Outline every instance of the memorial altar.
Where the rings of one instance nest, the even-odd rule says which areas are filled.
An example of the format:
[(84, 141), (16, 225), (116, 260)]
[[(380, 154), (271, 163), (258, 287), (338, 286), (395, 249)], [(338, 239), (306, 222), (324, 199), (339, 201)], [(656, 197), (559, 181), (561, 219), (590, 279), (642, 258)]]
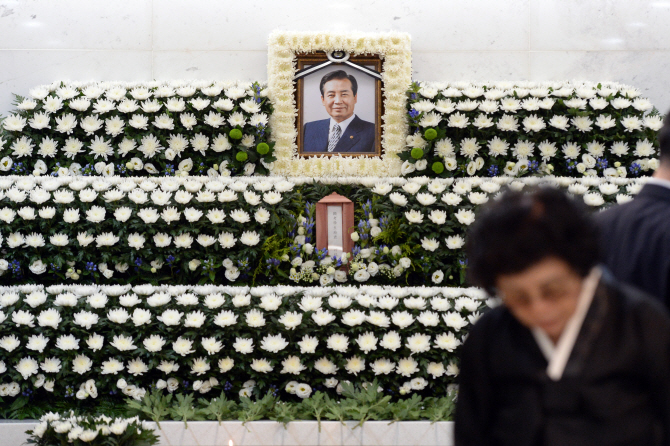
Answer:
[[(472, 323), (498, 300), (467, 284), (464, 244), (479, 207), (505, 191), (551, 184), (583, 199), (594, 211), (631, 200), (658, 165), (656, 136), (663, 118), (636, 87), (608, 81), (426, 82), (412, 78), (410, 36), (405, 33), (331, 33), (275, 31), (268, 41), (268, 78), (249, 82), (232, 80), (117, 82), (112, 80), (56, 82), (17, 93), (15, 110), (0, 122), (0, 413), (4, 419), (43, 419), (28, 426), (36, 437), (61, 435), (86, 442), (108, 435), (138, 435), (155, 428), (163, 444), (374, 444), (450, 444), (459, 365), (458, 352)], [(318, 135), (317, 126), (347, 115), (354, 107), (361, 122)], [(84, 419), (66, 419), (71, 409)], [(335, 104), (327, 104), (332, 85)]]

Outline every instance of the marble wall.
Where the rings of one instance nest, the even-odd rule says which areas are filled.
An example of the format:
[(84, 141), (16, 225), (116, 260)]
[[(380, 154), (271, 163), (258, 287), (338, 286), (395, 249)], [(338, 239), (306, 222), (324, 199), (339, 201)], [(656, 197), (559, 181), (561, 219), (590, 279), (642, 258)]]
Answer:
[(663, 112), (670, 108), (670, 95), (665, 84), (670, 66), (670, 36), (663, 31), (670, 20), (670, 0), (340, 0), (336, 2), (319, 0), (194, 0), (189, 2), (176, 0), (118, 0), (103, 2), (84, 0), (0, 0), (0, 115), (11, 109), (12, 93), (26, 94), (30, 87), (58, 80), (142, 80), (179, 78), (266, 79), (266, 44), (269, 33), (275, 29), (296, 30), (315, 30), (406, 31), (412, 36), (414, 78), (421, 80), (561, 80), (565, 79), (610, 80), (635, 85)]

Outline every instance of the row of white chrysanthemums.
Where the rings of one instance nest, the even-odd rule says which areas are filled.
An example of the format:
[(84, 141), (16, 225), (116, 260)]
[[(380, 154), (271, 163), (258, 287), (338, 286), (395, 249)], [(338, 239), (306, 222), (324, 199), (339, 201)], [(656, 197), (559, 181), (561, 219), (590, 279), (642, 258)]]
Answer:
[[(21, 346), (30, 353), (15, 360), (0, 361), (0, 377), (11, 367), (36, 386), (54, 391), (54, 374), (65, 372), (81, 376), (95, 374), (118, 376), (118, 386), (125, 393), (136, 398), (143, 396), (146, 389), (129, 383), (150, 370), (142, 359), (130, 357), (139, 346), (158, 356), (168, 348), (185, 359), (179, 362), (163, 360), (157, 368), (166, 376), (154, 384), (171, 392), (178, 388), (180, 382), (169, 376), (181, 367), (188, 367), (195, 379), (194, 389), (205, 394), (235, 367), (240, 374), (248, 367), (259, 373), (277, 372), (288, 375), (300, 375), (306, 368), (304, 361), (313, 362), (313, 367), (325, 377), (332, 376), (324, 383), (333, 389), (340, 383), (333, 377), (340, 367), (326, 356), (313, 358), (318, 346), (323, 345), (329, 351), (354, 354), (344, 364), (345, 372), (353, 378), (368, 367), (378, 376), (393, 373), (412, 379), (403, 385), (401, 392), (424, 389), (428, 382), (425, 378), (411, 377), (419, 373), (437, 379), (443, 376), (457, 376), (459, 366), (453, 361), (430, 362), (423, 371), (419, 361), (423, 353), (436, 349), (445, 353), (454, 351), (462, 342), (468, 326), (475, 322), (485, 306), (494, 306), (495, 302), (478, 289), (412, 287), (259, 287), (255, 288), (210, 286), (86, 286), (56, 285), (45, 288), (39, 285), (0, 288), (0, 328), (13, 333), (0, 338), (0, 349), (10, 353)], [(139, 327), (159, 324), (166, 327), (200, 328), (218, 326), (212, 333), (204, 333), (197, 339), (179, 336), (172, 339), (154, 333), (140, 340), (133, 332)], [(265, 335), (257, 346), (251, 338), (237, 337), (233, 344), (224, 346), (215, 334), (223, 329), (232, 332), (246, 328), (278, 333)], [(323, 333), (303, 336), (293, 347), (283, 335), (307, 323), (314, 328), (323, 327)], [(83, 340), (71, 334), (50, 334), (66, 321), (92, 332)], [(344, 327), (366, 325), (370, 330), (355, 338), (342, 334), (327, 334), (337, 325)], [(98, 395), (95, 379), (83, 381), (76, 396), (81, 399)], [(288, 349), (300, 351), (300, 355), (289, 354), (274, 368), (265, 357)], [(71, 370), (63, 371), (59, 352), (82, 351), (73, 359)], [(282, 308), (282, 297), (303, 293), (294, 312)], [(21, 387), (18, 382), (0, 384), (0, 396), (15, 396)], [(106, 343), (115, 350), (116, 357), (100, 358), (96, 354)], [(383, 349), (386, 356), (366, 364), (365, 354)], [(238, 363), (229, 356), (223, 357), (231, 348), (245, 359), (245, 364)], [(404, 346), (412, 352), (408, 357), (398, 358), (394, 352)], [(443, 332), (433, 337), (421, 329), (442, 327)], [(203, 312), (204, 307), (219, 313), (208, 317)], [(240, 390), (241, 395), (250, 393), (252, 383)], [(278, 324), (273, 326), (267, 318), (278, 315)], [(412, 328), (413, 335), (401, 335), (408, 327)], [(29, 334), (32, 327), (40, 327), (38, 334)], [(91, 309), (77, 311), (77, 306)], [(261, 302), (252, 304), (252, 297)]]
[[(0, 200), (6, 198), (15, 203), (29, 202), (37, 206), (48, 202), (65, 205), (75, 202), (90, 203), (101, 197), (106, 203), (128, 201), (128, 206), (117, 207), (110, 216), (104, 206), (93, 205), (82, 215), (78, 207), (67, 208), (57, 217), (70, 225), (76, 233), (76, 224), (83, 220), (99, 224), (107, 219), (125, 222), (135, 214), (148, 226), (162, 219), (166, 224), (177, 223), (183, 218), (191, 224), (205, 218), (213, 225), (221, 225), (227, 217), (238, 223), (246, 224), (253, 220), (260, 225), (265, 225), (271, 217), (271, 207), (282, 201), (282, 193), (293, 189), (295, 183), (281, 179), (248, 181), (194, 177), (190, 179), (176, 178), (124, 178), (118, 177), (40, 178), (13, 176), (0, 179)], [(194, 242), (206, 247), (218, 242), (223, 248), (230, 249), (238, 243), (248, 246), (255, 246), (261, 241), (258, 232), (251, 230), (237, 234), (227, 231), (219, 232), (217, 237), (202, 233), (195, 237), (185, 228), (176, 238), (164, 233), (155, 234), (151, 239), (156, 247), (174, 246), (180, 249), (189, 249)], [(23, 234), (18, 232), (3, 235), (0, 230), (0, 247), (4, 240), (7, 248), (18, 249), (25, 247), (39, 248), (49, 244), (56, 247), (67, 246), (74, 241), (74, 233), (59, 233), (45, 236), (40, 233)], [(28, 220), (56, 218), (56, 207), (44, 206), (38, 209), (33, 206), (23, 206), (18, 210), (5, 206), (0, 208), (0, 221), (10, 224), (17, 218)], [(79, 231), (75, 238), (79, 246), (87, 246), (95, 243), (97, 247), (115, 246), (121, 239), (112, 232), (94, 233)], [(227, 214), (221, 209), (212, 209), (205, 213), (197, 208), (198, 204), (212, 202), (227, 203), (241, 201), (241, 207)], [(144, 233), (135, 232), (128, 235), (125, 241), (130, 248), (138, 250), (143, 248), (150, 238)], [(32, 273), (39, 274), (46, 272), (46, 265), (39, 259), (30, 266)], [(239, 271), (231, 262), (226, 271), (226, 278), (234, 281), (239, 275)], [(105, 265), (100, 268), (101, 273), (110, 279), (115, 271)], [(172, 204), (186, 205), (192, 202), (195, 207), (186, 207), (182, 213)], [(0, 260), (0, 273), (6, 270), (9, 263), (5, 260)], [(128, 264), (116, 264), (116, 270), (122, 272), (128, 269)], [(78, 274), (73, 271), (67, 271), (68, 277), (77, 279)], [(200, 260), (193, 260), (194, 270), (200, 264)], [(141, 209), (133, 211), (134, 206), (147, 204)], [(159, 269), (164, 265), (154, 262), (153, 267)], [(255, 209), (252, 215), (244, 209)]]
[[(81, 231), (75, 236), (76, 224), (82, 220), (98, 223), (110, 218), (125, 223), (134, 213), (149, 226), (160, 219), (178, 224), (182, 217), (191, 223), (206, 217), (212, 225), (224, 224), (226, 217), (238, 223), (256, 222), (262, 226), (269, 221), (274, 205), (282, 201), (282, 193), (292, 190), (294, 185), (312, 181), (293, 177), (290, 181), (277, 177), (233, 181), (196, 178), (188, 179), (145, 179), (101, 178), (63, 179), (20, 177), (8, 177), (0, 180), (0, 199), (5, 197), (16, 204), (26, 201), (39, 205), (51, 200), (55, 203), (68, 205), (74, 201), (91, 202), (101, 195), (106, 202), (130, 200), (129, 206), (151, 204), (138, 210), (122, 205), (109, 216), (104, 206), (93, 205), (83, 214), (76, 208), (64, 209), (59, 218), (73, 225), (73, 232), (46, 235), (39, 233), (24, 234), (19, 231), (0, 235), (0, 246), (4, 243), (9, 249), (38, 248), (48, 245), (60, 247), (76, 243), (80, 246), (95, 245), (100, 248), (125, 243), (132, 249), (142, 249), (150, 238), (142, 232), (129, 233), (124, 241), (112, 232), (93, 233)], [(614, 197), (617, 203), (627, 202), (639, 191), (646, 179), (600, 178), (533, 177), (514, 180), (507, 178), (428, 179), (424, 176), (411, 179), (398, 178), (340, 179), (331, 181), (346, 184), (355, 182), (371, 188), (371, 192), (388, 198), (395, 206), (402, 207), (416, 203), (426, 208), (408, 210), (403, 214), (410, 224), (423, 225), (427, 222), (443, 226), (452, 216), (446, 210), (428, 208), (438, 202), (455, 207), (463, 206), (452, 215), (465, 228), (475, 221), (474, 206), (483, 204), (500, 193), (501, 187), (506, 185), (515, 190), (521, 190), (527, 185), (545, 184), (568, 189), (569, 193), (582, 196), (586, 205), (598, 207), (604, 205), (607, 197)], [(304, 243), (304, 236), (296, 235), (296, 243), (305, 245), (297, 257), (280, 260), (292, 263), (291, 276), (293, 280), (318, 280), (323, 285), (347, 281), (350, 274), (356, 282), (364, 283), (381, 271), (387, 271), (390, 276), (399, 277), (411, 265), (411, 259), (402, 258), (395, 267), (378, 264), (372, 250), (366, 248), (351, 261), (349, 273), (328, 268), (333, 260), (329, 257), (315, 262), (306, 260), (313, 253), (313, 245)], [(156, 247), (173, 247), (186, 250), (195, 242), (205, 247), (218, 242), (225, 249), (233, 248), (238, 242), (251, 248), (261, 242), (260, 234), (251, 228), (240, 234), (224, 231), (215, 236), (202, 233), (194, 237), (185, 227), (176, 237), (160, 232), (151, 238)], [(17, 218), (27, 220), (56, 218), (56, 208), (52, 206), (37, 207), (26, 205), (17, 209), (7, 206), (0, 207), (0, 221), (10, 224)], [(442, 239), (423, 237), (421, 246), (431, 253), (437, 253), (442, 245), (453, 251), (461, 249), (465, 242), (463, 235), (455, 234)], [(222, 209), (212, 209), (205, 214), (197, 208), (197, 203), (240, 201), (240, 207), (226, 214)], [(236, 265), (224, 261), (227, 280), (235, 281), (240, 274)], [(29, 268), (34, 274), (43, 274), (48, 266), (38, 259)], [(379, 220), (372, 219), (369, 231), (372, 238), (380, 234)], [(443, 281), (444, 271), (436, 270), (431, 274), (432, 282), (437, 285)], [(183, 212), (170, 205), (172, 200), (184, 206), (195, 199), (194, 207), (185, 208)], [(115, 270), (102, 263), (98, 269), (109, 279)], [(10, 268), (6, 259), (0, 259), (0, 273)], [(114, 269), (123, 273), (128, 268), (128, 264), (115, 264)], [(190, 266), (195, 270), (204, 259), (192, 259)], [(66, 276), (77, 280), (78, 274), (72, 269)], [(152, 265), (157, 271), (164, 265), (155, 261)], [(253, 216), (246, 210), (254, 210)], [(355, 242), (359, 235), (354, 233)]]
[[(220, 134), (211, 140), (206, 134), (189, 132), (198, 124), (203, 124), (214, 130), (222, 127), (267, 126), (268, 116), (254, 99), (254, 95), (266, 96), (268, 91), (253, 92), (251, 82), (174, 81), (165, 83), (155, 81), (146, 83), (72, 83), (62, 86), (58, 83), (31, 89), (30, 97), (19, 104), (17, 109), (29, 112), (38, 109), (27, 118), (17, 114), (10, 115), (2, 122), (5, 130), (20, 135), (27, 127), (34, 130), (50, 129), (66, 138), (79, 128), (91, 139), (85, 141), (71, 135), (61, 147), (56, 140), (48, 136), (36, 140), (26, 136), (17, 137), (10, 146), (12, 156), (7, 156), (0, 160), (0, 171), (8, 171), (17, 159), (36, 155), (42, 158), (53, 158), (60, 154), (74, 161), (84, 153), (107, 161), (109, 156), (141, 152), (143, 159), (134, 156), (125, 166), (133, 170), (145, 170), (150, 174), (159, 173), (148, 160), (164, 151), (166, 159), (173, 160), (189, 153), (189, 148), (204, 155), (207, 151), (220, 152), (227, 151), (232, 147), (227, 135)], [(148, 132), (139, 145), (132, 139), (126, 138), (114, 146), (110, 138), (122, 135), (127, 126)], [(177, 121), (189, 134), (175, 133), (168, 138), (166, 148), (150, 131), (155, 130), (173, 131)], [(186, 158), (176, 169), (178, 175), (186, 176), (193, 166)], [(243, 147), (254, 147), (256, 137), (247, 133), (239, 142)], [(47, 174), (45, 162), (40, 160), (34, 167), (34, 174)], [(68, 175), (76, 172), (77, 168), (62, 166), (58, 175)], [(110, 175), (114, 173), (114, 164), (100, 167), (100, 173)], [(202, 113), (200, 117), (185, 111), (187, 104)], [(224, 163), (219, 167), (221, 175), (229, 174)], [(85, 113), (84, 118), (78, 119), (73, 112)], [(110, 112), (118, 111), (128, 119), (116, 114), (112, 117)], [(7, 142), (0, 138), (0, 151)], [(197, 92), (210, 98), (193, 97)], [(163, 112), (163, 108), (178, 120)], [(230, 113), (236, 107), (242, 110)]]
[[(485, 151), (493, 157), (512, 155), (519, 160), (526, 160), (537, 152), (545, 163), (550, 163), (559, 152), (567, 159), (581, 161), (578, 171), (584, 174), (595, 174), (596, 158), (601, 158), (607, 153), (619, 158), (631, 152), (640, 159), (636, 161), (644, 171), (657, 167), (650, 158), (656, 155), (656, 150), (648, 139), (636, 141), (634, 148), (624, 141), (617, 141), (608, 146), (601, 142), (594, 140), (587, 145), (587, 153), (582, 153), (578, 144), (567, 143), (559, 147), (549, 139), (536, 143), (529, 141), (519, 141), (512, 145), (505, 140), (505, 133), (523, 133), (531, 135), (544, 131), (577, 132), (595, 136), (621, 124), (625, 134), (647, 129), (658, 131), (662, 126), (662, 116), (643, 115), (654, 108), (648, 99), (639, 97), (641, 93), (638, 89), (617, 83), (605, 83), (599, 90), (595, 84), (562, 82), (530, 83), (501, 82), (489, 84), (451, 83), (424, 83), (418, 94), (424, 98), (411, 104), (412, 109), (424, 113), (418, 124), (422, 129), (434, 127), (445, 121), (449, 128), (460, 129), (470, 128), (480, 130), (492, 128), (503, 133), (502, 137), (494, 137), (484, 145), (475, 138), (465, 138), (454, 143), (449, 137), (436, 142), (435, 151), (446, 160), (445, 169), (452, 170), (458, 167), (454, 157), (459, 154), (473, 160)], [(573, 117), (557, 114), (545, 119), (531, 112), (552, 110), (559, 97), (567, 107), (591, 112), (592, 116), (579, 116)], [(427, 144), (420, 131), (407, 137), (407, 146), (425, 148)], [(626, 176), (625, 170), (612, 168), (608, 176)], [(426, 168), (404, 165), (403, 172), (411, 174), (412, 168)], [(512, 166), (505, 173), (516, 175), (520, 171)], [(468, 172), (473, 176), (478, 168), (472, 163)], [(492, 113), (503, 113), (502, 117), (494, 118)], [(438, 93), (446, 98), (435, 100)], [(618, 118), (612, 116), (613, 112), (622, 115)]]
[(39, 423), (29, 433), (41, 439), (49, 429), (53, 429), (57, 437), (64, 441), (71, 443), (77, 440), (88, 444), (99, 437), (109, 437), (113, 440), (112, 434), (117, 437), (126, 437), (134, 434), (138, 435), (142, 431), (153, 431), (154, 427), (151, 422), (141, 421), (139, 417), (127, 418), (112, 418), (105, 415), (92, 416), (88, 417), (76, 416), (72, 413), (68, 416), (50, 412), (41, 417)]

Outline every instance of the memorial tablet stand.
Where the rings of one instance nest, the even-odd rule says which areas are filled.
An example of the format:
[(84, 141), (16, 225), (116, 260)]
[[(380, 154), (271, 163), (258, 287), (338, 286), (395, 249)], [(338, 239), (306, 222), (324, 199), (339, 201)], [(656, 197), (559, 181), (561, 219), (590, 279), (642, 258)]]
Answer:
[(354, 205), (352, 201), (345, 197), (334, 192), (319, 201), (316, 205), (316, 249), (328, 249), (328, 255), (333, 256), (341, 257), (342, 253), (351, 253), (353, 246), (353, 242), (351, 236), (354, 230)]

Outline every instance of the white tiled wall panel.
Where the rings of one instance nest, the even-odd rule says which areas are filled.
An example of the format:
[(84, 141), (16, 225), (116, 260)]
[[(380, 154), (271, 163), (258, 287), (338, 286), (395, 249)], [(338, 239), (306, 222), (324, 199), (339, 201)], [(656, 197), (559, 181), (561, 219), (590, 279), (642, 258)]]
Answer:
[(336, 2), (319, 0), (196, 0), (189, 2), (177, 0), (116, 0), (112, 2), (94, 2), (87, 0), (0, 0), (0, 115), (11, 109), (11, 92), (26, 94), (30, 87), (62, 79), (79, 80), (141, 80), (179, 78), (266, 79), (267, 39), (272, 30), (405, 31), (412, 36), (414, 78), (421, 80), (472, 80), (565, 79), (608, 80), (633, 84), (643, 90), (662, 112), (670, 108), (670, 96), (665, 89), (670, 42), (665, 24), (670, 23), (670, 0), (448, 0), (340, 0)]

